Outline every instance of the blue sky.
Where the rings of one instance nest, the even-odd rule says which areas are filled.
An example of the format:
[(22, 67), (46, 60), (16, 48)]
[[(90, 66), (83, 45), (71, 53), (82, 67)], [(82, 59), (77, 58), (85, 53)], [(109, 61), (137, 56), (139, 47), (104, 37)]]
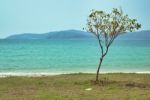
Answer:
[(0, 0), (0, 38), (3, 38), (10, 35), (21, 33), (42, 33), (52, 31), (66, 30), (71, 29), (75, 29), (82, 30), (83, 27), (85, 27), (87, 17), (90, 12), (91, 9), (103, 10), (109, 12), (110, 12), (113, 7), (117, 8), (122, 7), (123, 11), (128, 14), (131, 18), (136, 18), (142, 25), (142, 29), (140, 30), (150, 30), (150, 8), (149, 3), (150, 5), (150, 0)]

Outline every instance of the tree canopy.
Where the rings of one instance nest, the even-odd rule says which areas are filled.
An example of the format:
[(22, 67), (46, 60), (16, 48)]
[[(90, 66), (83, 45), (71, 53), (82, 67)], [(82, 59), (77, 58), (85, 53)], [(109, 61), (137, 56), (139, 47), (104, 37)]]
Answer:
[(106, 40), (104, 41), (106, 46), (109, 46), (118, 35), (121, 34), (128, 32), (132, 32), (138, 30), (141, 26), (142, 25), (138, 23), (136, 19), (133, 19), (129, 18), (127, 14), (125, 16), (123, 13), (122, 9), (113, 8), (112, 12), (111, 13), (107, 13), (103, 11), (93, 10), (92, 11), (90, 15), (88, 16), (87, 23), (87, 30), (92, 33), (102, 41), (102, 40)]

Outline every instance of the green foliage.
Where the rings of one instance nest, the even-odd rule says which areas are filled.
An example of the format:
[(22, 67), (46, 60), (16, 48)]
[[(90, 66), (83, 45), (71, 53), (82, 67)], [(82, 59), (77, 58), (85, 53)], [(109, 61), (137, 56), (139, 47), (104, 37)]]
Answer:
[(138, 23), (136, 19), (132, 19), (128, 17), (128, 15), (123, 13), (122, 9), (113, 8), (112, 12), (111, 13), (107, 13), (103, 11), (93, 10), (92, 11), (88, 17), (87, 22), (87, 31), (92, 33), (97, 37), (102, 39), (100, 40), (107, 40), (103, 42), (109, 42), (107, 43), (106, 43), (108, 46), (108, 43), (113, 41), (110, 41), (115, 39), (113, 38), (116, 38), (119, 34), (128, 32), (132, 32), (138, 30), (140, 27), (141, 29), (141, 24)]
[(90, 32), (94, 33), (95, 35), (102, 34), (106, 34), (110, 36), (125, 32), (130, 32), (135, 31), (141, 27), (141, 24), (138, 23), (136, 19), (132, 19), (127, 16), (129, 15), (124, 15), (122, 10), (121, 9), (113, 8), (112, 12), (111, 13), (107, 13), (103, 11), (93, 10), (92, 11), (88, 18), (87, 23), (88, 21), (87, 26), (87, 30)]

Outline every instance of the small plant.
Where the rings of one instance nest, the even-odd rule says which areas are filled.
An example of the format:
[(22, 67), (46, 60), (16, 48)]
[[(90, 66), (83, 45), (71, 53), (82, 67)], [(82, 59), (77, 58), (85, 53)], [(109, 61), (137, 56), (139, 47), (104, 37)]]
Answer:
[(101, 66), (102, 63), (105, 56), (107, 55), (109, 48), (117, 36), (128, 32), (132, 32), (138, 30), (140, 27), (141, 29), (141, 24), (138, 23), (136, 19), (132, 19), (127, 16), (129, 15), (125, 15), (122, 10), (122, 9), (113, 8), (112, 12), (111, 13), (107, 13), (103, 11), (93, 10), (92, 11), (88, 17), (87, 22), (87, 31), (93, 33), (96, 37), (99, 43), (100, 49), (101, 54), (99, 62), (99, 65), (97, 69), (96, 78), (96, 82), (98, 82), (99, 77), (99, 73)]

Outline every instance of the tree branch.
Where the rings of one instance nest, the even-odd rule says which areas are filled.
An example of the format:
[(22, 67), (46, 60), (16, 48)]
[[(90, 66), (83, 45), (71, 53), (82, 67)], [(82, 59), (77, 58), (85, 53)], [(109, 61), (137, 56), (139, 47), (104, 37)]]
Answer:
[(103, 47), (101, 41), (99, 34), (100, 35), (99, 33), (98, 35), (98, 28), (97, 30), (97, 37), (99, 44), (99, 45), (101, 49), (101, 53), (103, 56)]

